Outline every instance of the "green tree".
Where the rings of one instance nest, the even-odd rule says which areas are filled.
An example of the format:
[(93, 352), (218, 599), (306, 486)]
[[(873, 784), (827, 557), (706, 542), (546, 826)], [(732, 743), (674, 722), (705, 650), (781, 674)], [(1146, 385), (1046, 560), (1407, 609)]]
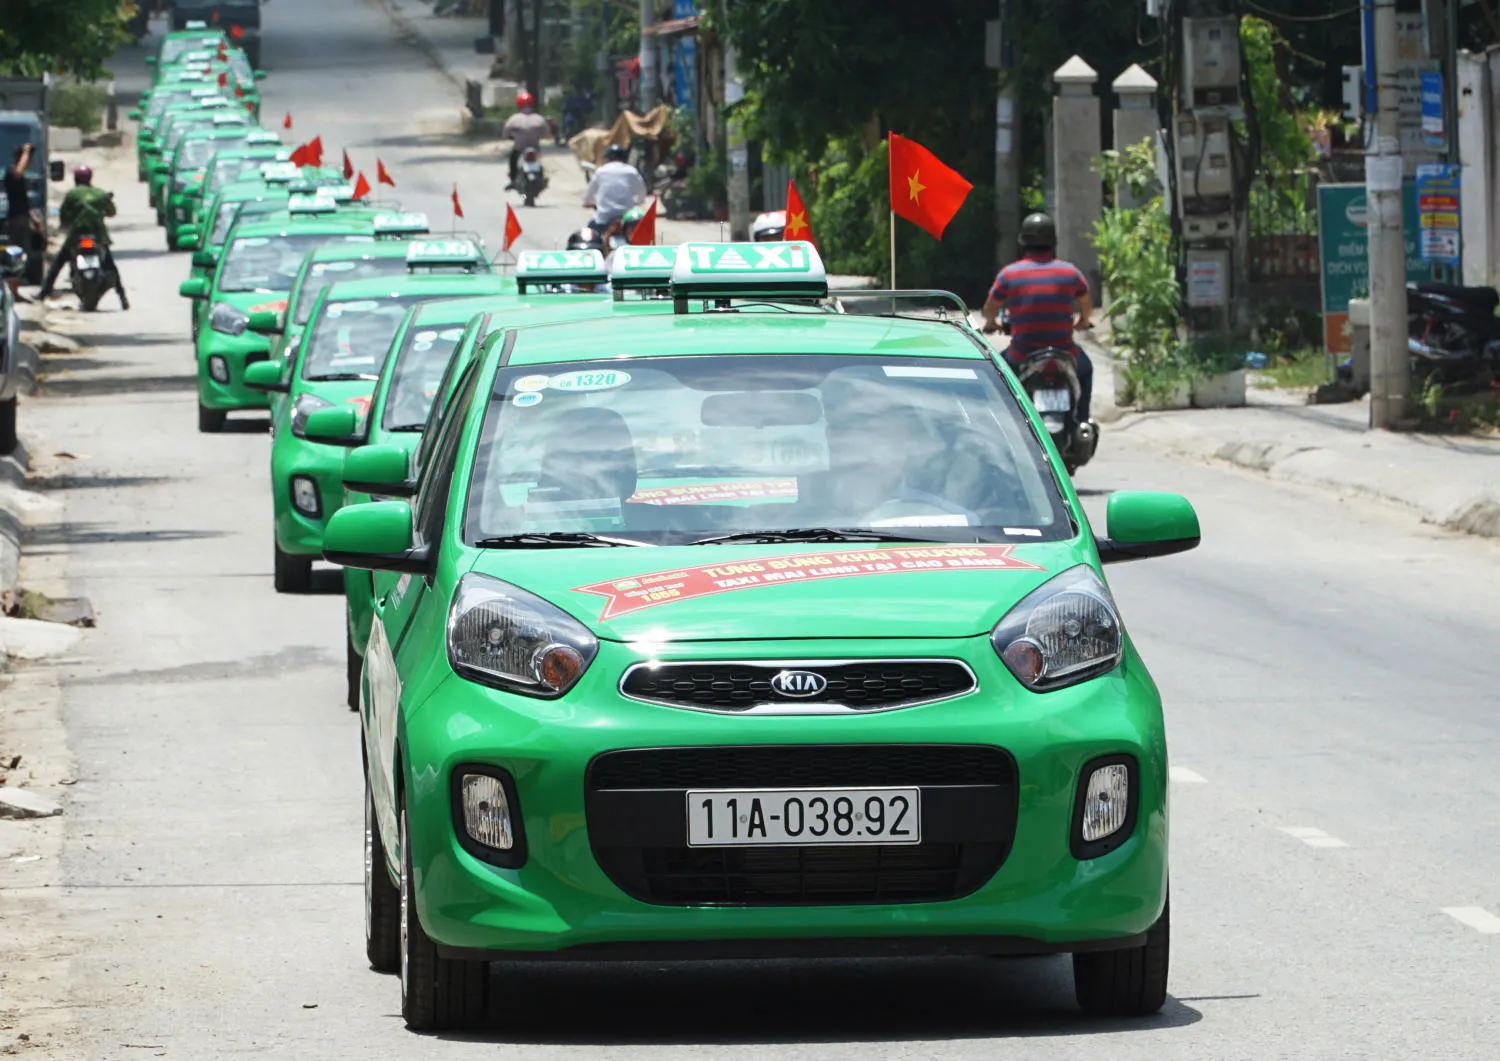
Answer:
[(3, 14), (0, 18), (0, 74), (36, 76), (46, 72), (69, 73), (83, 79), (95, 79), (103, 73), (103, 65), (124, 38), (124, 24), (134, 10), (134, 4), (120, 0), (3, 0)]

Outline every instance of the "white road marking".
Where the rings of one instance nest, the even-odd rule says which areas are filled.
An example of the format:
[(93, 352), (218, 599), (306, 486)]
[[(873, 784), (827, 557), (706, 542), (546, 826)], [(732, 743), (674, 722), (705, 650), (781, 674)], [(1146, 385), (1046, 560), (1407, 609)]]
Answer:
[(1481, 907), (1448, 907), (1441, 910), (1451, 917), (1483, 934), (1500, 934), (1500, 918)]
[(1308, 827), (1280, 827), (1281, 832), (1300, 840), (1309, 846), (1331, 848), (1348, 846), (1345, 842), (1329, 835), (1320, 829)]
[(1171, 782), (1180, 783), (1206, 783), (1206, 778), (1194, 771), (1184, 767), (1173, 766), (1169, 768), (1169, 778)]

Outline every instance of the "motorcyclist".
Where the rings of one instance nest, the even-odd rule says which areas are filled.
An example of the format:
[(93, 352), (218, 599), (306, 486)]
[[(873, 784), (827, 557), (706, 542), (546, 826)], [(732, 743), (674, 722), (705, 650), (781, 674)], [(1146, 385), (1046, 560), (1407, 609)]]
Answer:
[(1073, 353), (1081, 392), (1076, 416), (1081, 423), (1088, 421), (1094, 368), (1087, 354), (1073, 340), (1072, 332), (1090, 329), (1093, 304), (1086, 278), (1074, 264), (1055, 258), (1056, 232), (1055, 222), (1046, 213), (1029, 214), (1022, 222), (1020, 237), (1023, 257), (1000, 270), (991, 288), (982, 310), (985, 322), (983, 330), (989, 334), (999, 330), (997, 317), (1002, 308), (1008, 308), (1011, 340), (1005, 354), (1013, 367), (1040, 349), (1056, 348)]
[(780, 241), (784, 239), (787, 221), (785, 210), (776, 210), (762, 213), (756, 217), (751, 226), (751, 237), (753, 241)]
[(512, 146), (509, 155), (509, 182), (506, 188), (515, 189), (519, 162), (525, 151), (534, 148), (539, 149), (544, 139), (550, 134), (551, 126), (547, 119), (536, 112), (534, 95), (524, 90), (517, 94), (515, 100), (517, 111), (508, 118), (502, 129), (502, 137), (512, 140)]
[(627, 163), (628, 150), (622, 145), (611, 145), (605, 152), (605, 163), (596, 170), (586, 189), (582, 205), (595, 208), (596, 212), (591, 223), (596, 229), (605, 230), (614, 221), (620, 218), (632, 207), (644, 202), (648, 194), (646, 183), (638, 171)]
[(110, 247), (106, 218), (117, 215), (113, 193), (94, 187), (92, 169), (87, 166), (79, 166), (73, 172), (75, 185), (66, 195), (59, 209), (59, 219), (67, 234), (49, 269), (39, 292), (39, 298), (48, 298), (63, 267), (75, 254), (78, 238), (85, 236), (94, 236), (104, 270), (115, 277), (115, 288), (123, 309), (129, 310), (129, 302)]

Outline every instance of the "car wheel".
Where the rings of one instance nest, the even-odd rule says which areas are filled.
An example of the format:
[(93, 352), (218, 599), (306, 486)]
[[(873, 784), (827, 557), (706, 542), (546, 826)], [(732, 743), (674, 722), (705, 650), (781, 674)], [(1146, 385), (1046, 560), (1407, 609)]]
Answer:
[(311, 588), (311, 578), (312, 558), (292, 555), (274, 546), (274, 587), (277, 593), (308, 593)]
[(400, 815), (402, 870), (400, 885), (400, 963), (402, 998), (401, 1012), (409, 1029), (422, 1031), (465, 1028), (478, 1023), (485, 1014), (489, 968), (486, 962), (455, 960), (441, 957), (422, 927), (416, 906), (405, 797), (403, 793)]
[(1075, 994), (1080, 1007), (1090, 1015), (1112, 1017), (1146, 1016), (1158, 1012), (1165, 1003), (1168, 977), (1170, 932), (1169, 927), (1169, 899), (1158, 921), (1148, 930), (1145, 943), (1137, 948), (1073, 954)]
[(198, 430), (202, 433), (219, 433), (223, 431), (227, 417), (226, 411), (211, 409), (200, 403), (198, 407)]
[(173, 226), (169, 225), (165, 227), (165, 238), (167, 249), (172, 252), (176, 252), (180, 249), (173, 230)]
[(155, 209), (156, 221), (159, 227), (164, 227), (166, 223), (165, 213), (159, 208)]
[(352, 630), (348, 629), (346, 624), (346, 665), (347, 703), (350, 710), (358, 711), (360, 701), (360, 689), (362, 678), (363, 659), (357, 651), (353, 639)]
[(367, 958), (373, 970), (385, 973), (398, 972), (401, 966), (401, 900), (399, 888), (391, 881), (373, 802), (373, 792), (366, 772), (365, 783), (365, 828), (364, 832), (365, 864), (365, 937)]
[(17, 434), (17, 399), (13, 398), (0, 403), (0, 454), (9, 454), (15, 449), (18, 441)]

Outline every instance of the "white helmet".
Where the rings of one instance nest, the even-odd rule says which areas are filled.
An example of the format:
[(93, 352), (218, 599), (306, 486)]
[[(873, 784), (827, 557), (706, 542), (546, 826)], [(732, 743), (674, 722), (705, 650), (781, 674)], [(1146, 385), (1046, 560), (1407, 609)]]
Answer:
[(750, 230), (753, 241), (778, 241), (784, 238), (787, 220), (785, 210), (778, 210), (760, 214), (753, 223)]

